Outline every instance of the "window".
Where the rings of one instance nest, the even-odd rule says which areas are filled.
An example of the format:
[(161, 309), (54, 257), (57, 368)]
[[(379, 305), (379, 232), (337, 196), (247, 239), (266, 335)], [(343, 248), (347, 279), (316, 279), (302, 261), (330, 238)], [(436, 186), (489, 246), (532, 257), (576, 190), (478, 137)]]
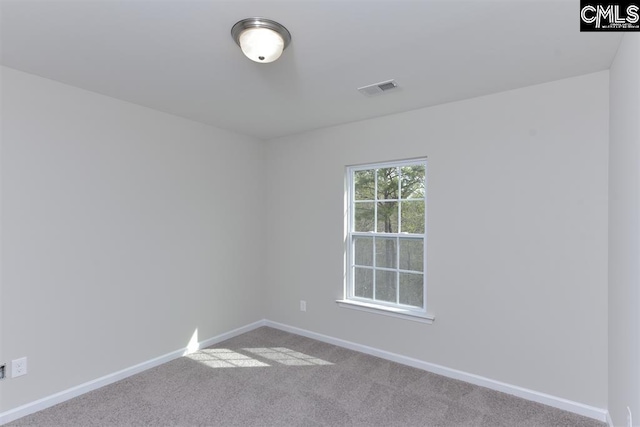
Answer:
[(426, 311), (426, 159), (412, 160), (347, 167), (348, 193), (347, 279), (345, 300), (339, 302), (399, 314), (428, 318)]

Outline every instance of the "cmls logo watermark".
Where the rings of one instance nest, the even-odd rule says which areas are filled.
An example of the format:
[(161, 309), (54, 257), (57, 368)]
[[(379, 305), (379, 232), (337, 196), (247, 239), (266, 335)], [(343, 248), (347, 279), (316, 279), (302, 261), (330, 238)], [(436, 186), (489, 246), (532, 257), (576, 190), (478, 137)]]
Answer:
[(613, 3), (604, 3), (595, 1), (581, 0), (580, 17), (580, 31), (640, 31), (640, 0), (636, 1), (620, 1)]

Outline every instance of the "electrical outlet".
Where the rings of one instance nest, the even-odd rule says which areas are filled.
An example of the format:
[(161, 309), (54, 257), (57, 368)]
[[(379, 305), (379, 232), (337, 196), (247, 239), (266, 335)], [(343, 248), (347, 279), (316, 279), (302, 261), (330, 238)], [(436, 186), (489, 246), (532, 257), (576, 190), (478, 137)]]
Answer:
[(306, 312), (306, 301), (302, 300), (300, 300), (300, 311), (305, 312)]
[(4, 379), (6, 374), (5, 375), (6, 370), (6, 366), (4, 363), (0, 365), (0, 380)]
[(631, 410), (630, 407), (627, 407), (627, 427), (633, 427), (633, 423)]
[(28, 358), (25, 357), (17, 359), (11, 361), (12, 367), (12, 378), (18, 377), (27, 374), (27, 359)]

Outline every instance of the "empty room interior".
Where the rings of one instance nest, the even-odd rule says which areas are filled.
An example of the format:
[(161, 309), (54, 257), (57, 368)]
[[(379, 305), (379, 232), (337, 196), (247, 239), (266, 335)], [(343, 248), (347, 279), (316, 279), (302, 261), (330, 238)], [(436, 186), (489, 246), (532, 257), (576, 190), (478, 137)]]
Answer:
[[(581, 3), (577, 1), (208, 1), (0, 1), (1, 96), (0, 205), (0, 424), (12, 423), (90, 425), (561, 425), (640, 426), (640, 34), (636, 31), (580, 31)], [(189, 384), (204, 382), (208, 390), (195, 393)], [(262, 45), (261, 33), (268, 33), (275, 45)], [(194, 406), (210, 418), (195, 419)]]

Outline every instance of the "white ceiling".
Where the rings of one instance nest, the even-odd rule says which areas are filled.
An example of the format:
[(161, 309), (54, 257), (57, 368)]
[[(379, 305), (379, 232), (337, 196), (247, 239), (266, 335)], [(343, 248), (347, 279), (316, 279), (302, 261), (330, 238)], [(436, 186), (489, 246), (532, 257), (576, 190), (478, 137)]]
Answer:
[[(620, 41), (620, 33), (579, 33), (579, 2), (571, 0), (541, 1), (454, 1), (356, 1), (293, 1), (223, 1), (79, 0), (65, 1), (1, 0), (1, 60), (3, 65), (162, 111), (264, 139), (414, 109), (608, 69)], [(237, 20), (260, 15), (283, 23), (292, 34), (292, 43), (280, 59), (272, 64), (257, 64), (245, 58), (229, 34)], [(401, 89), (368, 98), (357, 92), (357, 87), (394, 78)]]

